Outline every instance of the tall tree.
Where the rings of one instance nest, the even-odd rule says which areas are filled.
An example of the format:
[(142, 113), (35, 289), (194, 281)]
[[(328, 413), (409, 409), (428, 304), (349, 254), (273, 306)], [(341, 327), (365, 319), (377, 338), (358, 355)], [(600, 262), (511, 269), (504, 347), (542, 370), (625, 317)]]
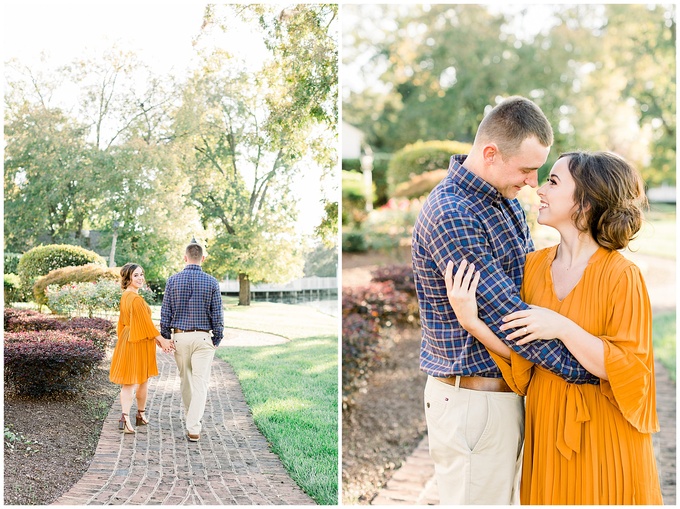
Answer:
[[(195, 177), (191, 195), (200, 210), (205, 226), (214, 231), (206, 269), (239, 275), (241, 305), (249, 304), (251, 282), (282, 282), (301, 275), (303, 247), (295, 229), (297, 197), (292, 192), (293, 182), (300, 171), (321, 171), (318, 176), (329, 175), (336, 164), (337, 78), (337, 42), (329, 33), (337, 12), (337, 6), (297, 6), (287, 9), (264, 6), (207, 6), (203, 30), (228, 30), (236, 20), (247, 23), (254, 29), (261, 28), (270, 56), (261, 69), (253, 71), (225, 52), (208, 48), (204, 49), (202, 64), (188, 84), (181, 113), (178, 117), (178, 139), (183, 139), (194, 152), (195, 159), (186, 166)], [(326, 209), (332, 214), (335, 209), (329, 205)]]
[(198, 208), (205, 227), (215, 232), (209, 248), (210, 256), (205, 268), (221, 274), (237, 273), (240, 283), (242, 305), (249, 305), (250, 283), (259, 281), (282, 282), (301, 274), (301, 253), (294, 231), (296, 212), (289, 182), (296, 170), (295, 163), (302, 141), (300, 132), (297, 137), (271, 138), (263, 128), (268, 113), (264, 99), (266, 82), (243, 69), (224, 52), (217, 51), (208, 56), (187, 86), (177, 124), (178, 138), (194, 156), (186, 162), (188, 172), (192, 177), (191, 198)]

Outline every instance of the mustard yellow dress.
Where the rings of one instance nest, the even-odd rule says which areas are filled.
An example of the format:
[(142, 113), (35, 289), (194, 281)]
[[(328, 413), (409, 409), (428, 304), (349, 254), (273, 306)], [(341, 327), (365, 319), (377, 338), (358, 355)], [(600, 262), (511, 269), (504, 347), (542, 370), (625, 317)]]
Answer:
[(121, 297), (120, 306), (120, 313), (117, 328), (118, 340), (113, 353), (110, 371), (110, 382), (123, 385), (145, 383), (150, 377), (159, 375), (156, 358), (156, 348), (155, 337), (160, 334), (151, 319), (151, 309), (141, 296), (131, 291), (125, 291)]
[(593, 255), (579, 283), (562, 301), (556, 297), (550, 269), (557, 251), (557, 246), (531, 253), (526, 262), (522, 296), (525, 302), (551, 309), (569, 318), (590, 333), (601, 338), (604, 344), (605, 366), (609, 380), (601, 380), (600, 385), (567, 383), (561, 378), (513, 353), (510, 363), (493, 354), (504, 377), (515, 391), (526, 396), (525, 442), (520, 497), (522, 504), (575, 504), (584, 505), (607, 504), (641, 504), (658, 505), (663, 504), (651, 436), (659, 429), (656, 409), (651, 307), (645, 284), (638, 267), (617, 252), (601, 248)]

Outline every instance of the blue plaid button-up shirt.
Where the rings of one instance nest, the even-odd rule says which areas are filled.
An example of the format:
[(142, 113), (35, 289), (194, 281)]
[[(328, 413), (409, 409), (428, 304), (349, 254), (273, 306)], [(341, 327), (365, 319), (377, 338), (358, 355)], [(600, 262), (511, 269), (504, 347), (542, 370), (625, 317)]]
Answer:
[(171, 338), (171, 329), (192, 330), (213, 330), (212, 342), (217, 347), (223, 338), (223, 315), (221, 295), (218, 281), (213, 277), (203, 272), (200, 266), (195, 264), (187, 264), (184, 270), (170, 277), (167, 282), (161, 310), (161, 335), (167, 339)]
[(466, 156), (452, 156), (447, 176), (432, 190), (420, 213), (413, 232), (412, 259), (422, 327), (421, 369), (434, 377), (446, 377), (454, 375), (470, 376), (501, 377), (500, 371), (482, 344), (461, 327), (448, 301), (444, 278), (446, 263), (453, 260), (456, 269), (463, 259), (473, 263), (481, 273), (477, 296), (480, 318), (510, 347), (524, 357), (574, 383), (599, 383), (599, 379), (585, 370), (560, 340), (535, 341), (519, 347), (515, 341), (505, 339), (506, 333), (499, 329), (505, 315), (529, 307), (519, 297), (526, 254), (534, 250), (524, 212), (517, 200), (506, 199), (491, 185), (462, 166)]

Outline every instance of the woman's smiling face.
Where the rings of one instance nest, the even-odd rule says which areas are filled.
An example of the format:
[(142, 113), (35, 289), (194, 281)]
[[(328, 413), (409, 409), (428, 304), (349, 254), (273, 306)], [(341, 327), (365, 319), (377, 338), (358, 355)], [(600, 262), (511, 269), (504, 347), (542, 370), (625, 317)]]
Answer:
[(137, 267), (132, 274), (129, 287), (133, 289), (137, 290), (143, 287), (144, 283), (144, 272), (141, 267)]
[(540, 205), (537, 223), (557, 228), (561, 224), (566, 222), (573, 223), (572, 217), (576, 209), (576, 204), (574, 200), (574, 194), (576, 186), (575, 182), (569, 170), (569, 157), (562, 157), (556, 162), (551, 170), (548, 180), (544, 185), (539, 188), (537, 192), (540, 199)]

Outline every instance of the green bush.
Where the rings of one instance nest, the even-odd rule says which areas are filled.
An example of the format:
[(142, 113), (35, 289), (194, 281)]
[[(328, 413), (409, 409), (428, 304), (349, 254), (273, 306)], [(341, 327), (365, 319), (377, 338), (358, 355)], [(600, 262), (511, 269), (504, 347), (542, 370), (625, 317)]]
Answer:
[[(366, 201), (364, 185), (364, 177), (362, 173), (351, 171), (342, 171), (342, 225), (354, 225), (359, 224), (366, 218)], [(375, 188), (373, 184), (373, 197)]]
[(418, 175), (428, 171), (447, 169), (452, 155), (457, 154), (468, 154), (471, 148), (470, 144), (453, 141), (430, 141), (424, 142), (420, 141), (413, 144), (408, 145), (394, 154), (388, 165), (388, 180), (390, 197), (394, 193), (398, 185), (411, 179), (413, 175)]
[(16, 274), (10, 274), (6, 273), (4, 276), (4, 292), (5, 306), (8, 306), (15, 302), (21, 302), (20, 281), (20, 277)]
[(80, 266), (92, 263), (105, 267), (106, 263), (102, 257), (96, 253), (78, 246), (68, 245), (47, 245), (36, 247), (24, 253), (19, 262), (18, 267), (18, 274), (21, 280), (22, 288), (31, 292), (36, 279), (47, 274), (52, 271), (63, 267), (74, 266)]
[[(378, 207), (386, 203), (389, 198), (387, 176), (389, 163), (392, 157), (392, 153), (374, 153), (372, 176), (375, 192), (373, 206)], [(358, 172), (362, 172), (360, 159), (342, 159), (342, 170)]]
[(366, 252), (368, 249), (368, 244), (365, 237), (364, 233), (360, 231), (351, 231), (347, 232), (342, 232), (342, 252)]
[(18, 265), (22, 254), (15, 253), (11, 253), (5, 252), (4, 255), (4, 273), (9, 274), (18, 274)]
[(55, 285), (60, 287), (71, 283), (88, 282), (95, 282), (101, 279), (105, 279), (113, 281), (119, 281), (120, 277), (120, 268), (108, 268), (96, 264), (90, 263), (85, 265), (64, 267), (49, 272), (48, 274), (37, 279), (33, 287), (33, 295), (35, 302), (41, 305), (47, 304), (47, 298), (45, 293), (48, 286)]

